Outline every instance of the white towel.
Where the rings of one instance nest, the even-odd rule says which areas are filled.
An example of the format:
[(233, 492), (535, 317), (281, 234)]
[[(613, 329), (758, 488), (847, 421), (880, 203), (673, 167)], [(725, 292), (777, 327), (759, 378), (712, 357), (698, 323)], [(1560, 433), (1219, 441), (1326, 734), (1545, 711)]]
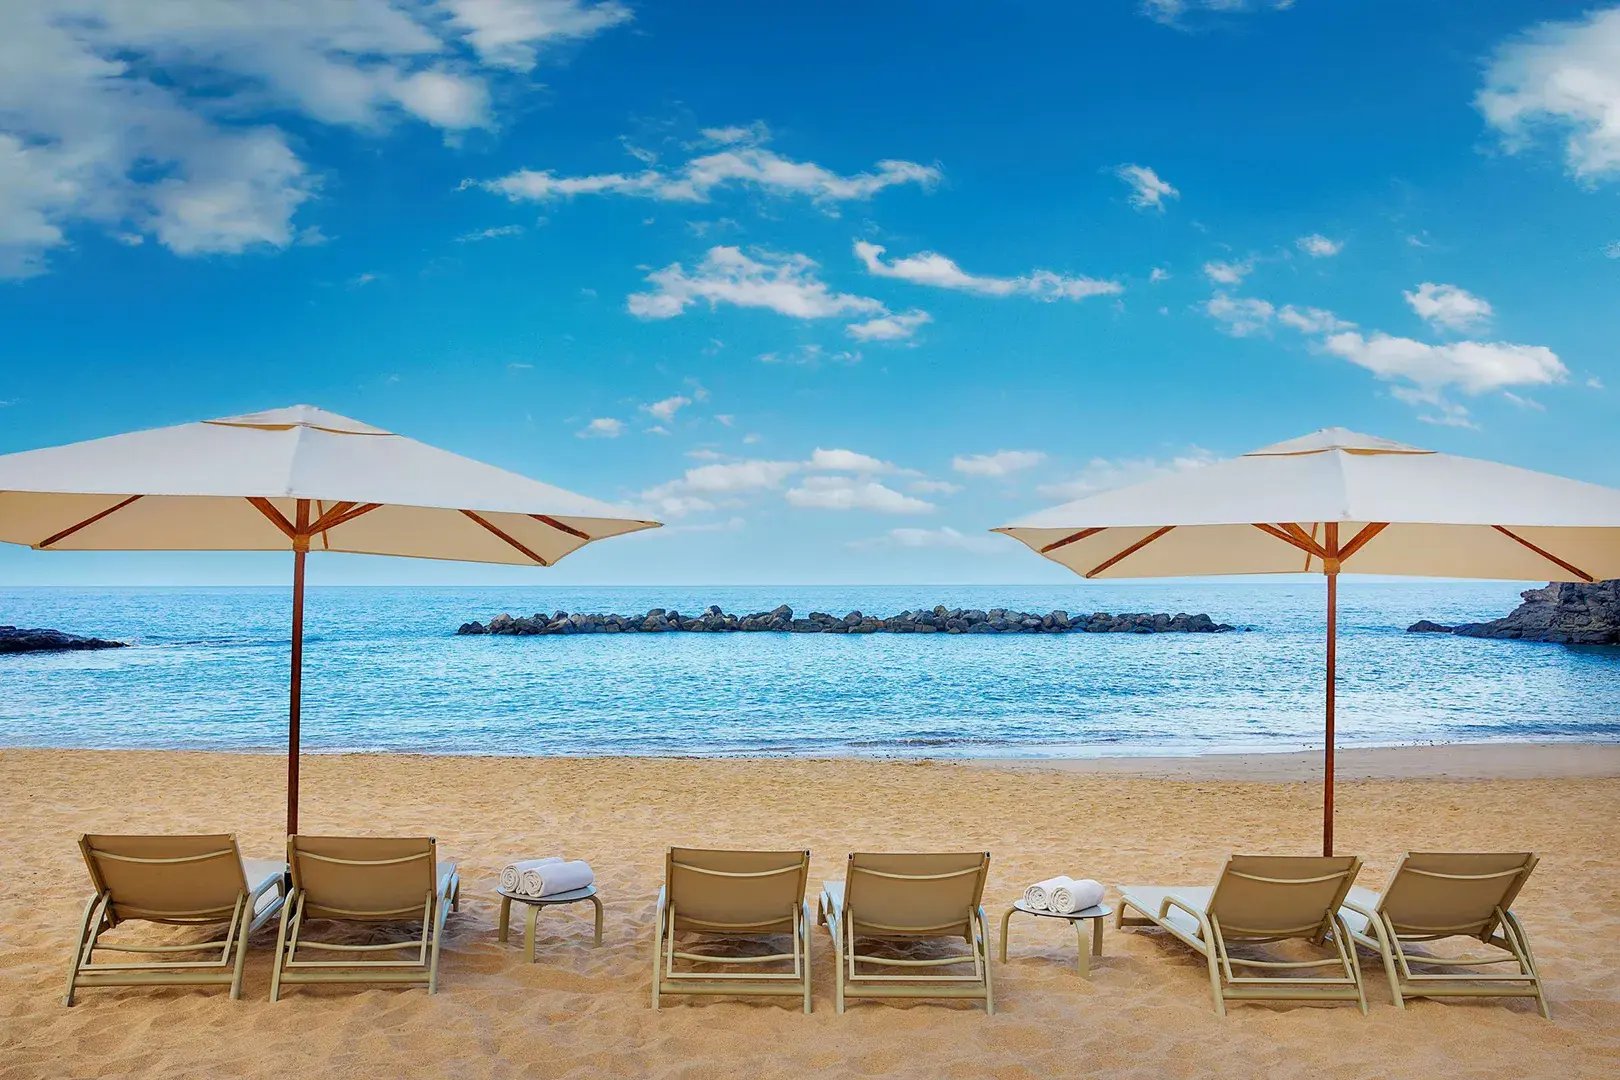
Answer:
[(1066, 877), (1061, 879), (1062, 883), (1050, 889), (1048, 893), (1048, 900), (1051, 910), (1060, 914), (1071, 914), (1094, 906), (1102, 900), (1104, 889), (1100, 883), (1092, 879), (1074, 880)]
[(1027, 906), (1036, 911), (1050, 911), (1051, 890), (1070, 880), (1060, 876), (1047, 879), (1030, 886), (1025, 890), (1023, 898)]
[[(541, 898), (584, 888), (594, 883), (594, 874), (589, 864), (581, 860), (549, 862), (525, 872), (522, 876), (522, 894)], [(539, 880), (531, 882), (531, 876)]]
[(516, 893), (520, 892), (523, 873), (551, 863), (564, 861), (559, 857), (554, 856), (538, 859), (515, 861), (506, 865), (499, 874), (499, 889), (509, 893)]

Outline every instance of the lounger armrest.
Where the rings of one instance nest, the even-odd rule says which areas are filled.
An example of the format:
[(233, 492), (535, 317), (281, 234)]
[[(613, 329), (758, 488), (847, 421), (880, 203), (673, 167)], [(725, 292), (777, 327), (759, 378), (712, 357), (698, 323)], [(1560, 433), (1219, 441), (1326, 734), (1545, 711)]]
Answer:
[(1173, 906), (1187, 913), (1200, 923), (1200, 927), (1206, 923), (1206, 914), (1200, 909), (1196, 908), (1174, 895), (1164, 897), (1161, 903), (1157, 917), (1162, 921), (1167, 916), (1169, 909)]
[(251, 908), (261, 896), (272, 887), (276, 888), (284, 897), (286, 893), (286, 877), (285, 874), (267, 878), (250, 892), (248, 897)]
[(1346, 908), (1366, 918), (1370, 925), (1377, 920), (1376, 914), (1370, 909), (1347, 898), (1341, 902), (1341, 907)]

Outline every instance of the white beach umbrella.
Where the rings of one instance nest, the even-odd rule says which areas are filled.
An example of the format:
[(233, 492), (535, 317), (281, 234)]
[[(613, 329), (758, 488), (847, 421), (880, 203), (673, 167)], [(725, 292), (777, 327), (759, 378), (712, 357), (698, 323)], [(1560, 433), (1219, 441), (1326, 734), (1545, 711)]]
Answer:
[(294, 555), (287, 831), (297, 828), (305, 553), (313, 550), (546, 566), (590, 542), (659, 526), (625, 510), (426, 445), (373, 426), (309, 406), (297, 406), (0, 456), (0, 540), (44, 550), (289, 550)]
[(1442, 454), (1336, 428), (1317, 432), (1211, 465), (1092, 495), (996, 529), (1089, 579), (1320, 572), (1327, 579), (1327, 618), (1324, 852), (1332, 851), (1335, 653), (1337, 576), (1341, 573), (1528, 580), (1590, 581), (1620, 577), (1620, 491), (1486, 461)]

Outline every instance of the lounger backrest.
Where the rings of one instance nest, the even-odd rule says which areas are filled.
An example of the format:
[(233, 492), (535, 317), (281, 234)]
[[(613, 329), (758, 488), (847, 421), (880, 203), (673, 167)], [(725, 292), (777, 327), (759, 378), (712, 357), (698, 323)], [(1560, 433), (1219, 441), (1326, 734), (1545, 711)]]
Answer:
[(114, 923), (128, 918), (168, 922), (203, 923), (230, 919), (238, 899), (249, 892), (235, 836), (228, 834), (159, 836), (87, 834), (80, 838), (80, 848), (96, 890), (111, 894), (110, 916)]
[(802, 908), (810, 862), (808, 850), (774, 851), (717, 850), (671, 847), (666, 856), (666, 896), (679, 929), (759, 933), (790, 932), (794, 927), (794, 912)]
[(1338, 909), (1360, 869), (1361, 859), (1349, 856), (1316, 857), (1231, 855), (1212, 894), (1208, 913), (1219, 922), (1223, 936), (1228, 938), (1309, 936), (1322, 929)]
[(376, 837), (330, 837), (294, 835), (288, 839), (288, 856), (294, 889), (302, 894), (303, 911), (306, 918), (332, 918), (381, 921), (422, 918), (428, 899), (436, 890), (436, 840), (431, 837), (386, 838)]
[(1532, 853), (1408, 853), (1398, 866), (1380, 897), (1380, 907), (1401, 934), (1456, 934), (1489, 938), (1498, 925), (1497, 911), (1507, 912), (1538, 860)]
[(913, 937), (971, 935), (971, 915), (980, 905), (990, 858), (988, 852), (943, 853), (854, 853), (849, 856), (844, 905), (857, 932), (883, 936)]

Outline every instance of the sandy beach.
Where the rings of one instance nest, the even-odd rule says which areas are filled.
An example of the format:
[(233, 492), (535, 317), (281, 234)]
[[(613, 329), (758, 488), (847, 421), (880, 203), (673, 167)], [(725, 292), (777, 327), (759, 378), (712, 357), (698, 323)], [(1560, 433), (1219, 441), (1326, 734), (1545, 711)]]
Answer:
[[(1315, 755), (1003, 763), (840, 760), (544, 759), (343, 755), (305, 759), (304, 831), (431, 834), (462, 864), (465, 903), (449, 925), (439, 994), (382, 988), (296, 988), (279, 1004), (268, 1002), (270, 932), (255, 936), (241, 1002), (213, 990), (87, 989), (72, 1009), (60, 1004), (68, 947), (89, 888), (74, 841), (82, 831), (235, 831), (250, 856), (280, 852), (284, 760), (273, 755), (35, 750), (0, 751), (0, 906), (0, 1077), (391, 1076), (724, 1076), (746, 1061), (754, 1076), (1055, 1077), (1199, 1077), (1219, 1071), (1278, 1077), (1612, 1076), (1620, 1047), (1620, 747), (1498, 746), (1343, 752), (1338, 846), (1367, 859), (1360, 884), (1377, 886), (1405, 849), (1536, 850), (1543, 861), (1517, 904), (1547, 982), (1554, 1021), (1544, 1022), (1529, 1003), (1417, 1002), (1397, 1012), (1374, 962), (1364, 959), (1371, 1015), (1343, 1006), (1237, 1005), (1224, 1020), (1212, 1013), (1201, 959), (1159, 935), (1108, 930), (1089, 983), (1076, 978), (1073, 936), (1062, 927), (1015, 919), (1009, 964), (996, 964), (997, 1015), (953, 1003), (862, 1003), (835, 1014), (827, 940), (818, 929), (815, 1014), (781, 1003), (703, 999), (650, 1010), (646, 953), (663, 851), (670, 843), (811, 848), (814, 881), (838, 874), (850, 849), (985, 848), (994, 856), (985, 906), (997, 931), (1003, 909), (1028, 881), (1062, 870), (1119, 882), (1209, 883), (1228, 852), (1311, 853), (1320, 841)], [(508, 856), (561, 851), (593, 862), (608, 916), (604, 946), (593, 950), (584, 912), (547, 911), (537, 964), (524, 965), (520, 943), (497, 944), (493, 878)]]

